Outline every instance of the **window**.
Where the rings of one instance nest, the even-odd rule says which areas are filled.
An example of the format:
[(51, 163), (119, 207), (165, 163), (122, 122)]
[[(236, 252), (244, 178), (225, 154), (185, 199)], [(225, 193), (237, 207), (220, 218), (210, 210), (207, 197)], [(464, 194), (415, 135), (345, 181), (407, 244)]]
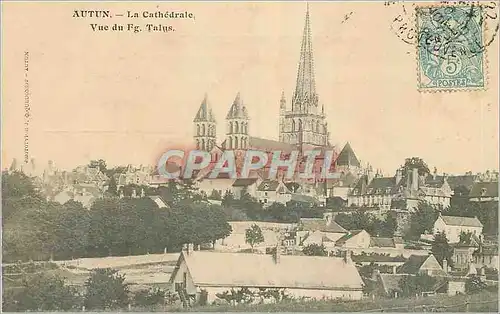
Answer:
[(264, 199), (264, 203), (267, 203), (267, 199)]
[(369, 188), (368, 191), (369, 194), (373, 193), (373, 188)]
[(485, 196), (487, 191), (486, 188), (482, 188), (481, 191), (481, 196)]
[(268, 192), (265, 192), (264, 195), (267, 196), (268, 196)]

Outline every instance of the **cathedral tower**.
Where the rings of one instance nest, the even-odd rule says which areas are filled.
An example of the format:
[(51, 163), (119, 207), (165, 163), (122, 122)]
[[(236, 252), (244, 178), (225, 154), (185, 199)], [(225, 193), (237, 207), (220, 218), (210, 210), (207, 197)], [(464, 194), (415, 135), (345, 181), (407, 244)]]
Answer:
[(193, 121), (194, 123), (195, 131), (194, 129), (195, 134), (194, 138), (196, 145), (196, 149), (206, 151), (211, 151), (216, 144), (216, 121), (212, 111), (208, 104), (207, 96), (206, 94)]
[(314, 146), (328, 146), (328, 132), (324, 107), (319, 105), (319, 98), (316, 91), (311, 30), (310, 22), (309, 7), (307, 7), (300, 54), (295, 90), (291, 102), (291, 111), (286, 111), (286, 101), (283, 94), (280, 103), (280, 141), (292, 144), (308, 144)]
[(245, 149), (249, 146), (248, 131), (248, 125), (249, 119), (246, 107), (242, 102), (240, 95), (240, 93), (238, 93), (235, 98), (231, 107), (226, 117), (227, 127), (227, 134), (225, 144), (225, 149)]

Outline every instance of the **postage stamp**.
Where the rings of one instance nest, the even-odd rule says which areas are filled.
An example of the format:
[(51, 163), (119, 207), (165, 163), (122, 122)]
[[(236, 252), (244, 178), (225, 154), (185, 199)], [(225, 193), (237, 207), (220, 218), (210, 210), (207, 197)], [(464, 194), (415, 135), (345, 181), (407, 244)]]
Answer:
[(443, 90), (480, 89), (485, 88), (485, 47), (483, 31), (483, 20), (482, 7), (477, 5), (462, 5), (458, 6), (417, 7), (416, 11), (418, 40), (417, 45), (418, 73), (418, 86), (420, 90)]

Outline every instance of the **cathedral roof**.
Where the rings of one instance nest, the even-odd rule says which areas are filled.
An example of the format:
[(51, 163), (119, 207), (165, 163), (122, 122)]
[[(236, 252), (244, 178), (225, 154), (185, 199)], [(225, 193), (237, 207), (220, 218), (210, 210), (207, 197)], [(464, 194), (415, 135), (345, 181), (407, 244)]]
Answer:
[(297, 150), (297, 146), (290, 144), (278, 141), (272, 140), (256, 137), (249, 137), (249, 148), (252, 149), (263, 150), (269, 152), (277, 150), (280, 150), (284, 152), (290, 152), (294, 150)]
[(247, 110), (244, 104), (243, 104), (241, 100), (240, 93), (238, 92), (228, 113), (226, 117), (226, 119), (248, 119), (248, 115)]
[(211, 108), (210, 108), (208, 104), (207, 95), (205, 95), (205, 96), (193, 121), (194, 122), (215, 122), (215, 118)]
[(353, 166), (360, 167), (361, 165), (349, 143), (347, 143), (342, 150), (337, 159), (337, 165), (340, 166)]

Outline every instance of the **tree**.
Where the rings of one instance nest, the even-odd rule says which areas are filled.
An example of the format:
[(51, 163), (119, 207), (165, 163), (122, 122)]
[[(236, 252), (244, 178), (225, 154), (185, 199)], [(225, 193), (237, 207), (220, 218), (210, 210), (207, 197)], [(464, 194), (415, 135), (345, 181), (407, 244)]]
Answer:
[(107, 192), (111, 194), (112, 195), (117, 195), (118, 190), (117, 185), (116, 179), (113, 175), (110, 179), (108, 186)]
[(473, 294), (479, 292), (487, 287), (487, 284), (479, 277), (481, 276), (473, 275), (466, 280), (465, 285), (465, 289), (466, 293), (471, 294)]
[(234, 202), (234, 197), (233, 193), (229, 190), (227, 190), (224, 195), (222, 199), (222, 203), (221, 203), (223, 207), (230, 207)]
[(421, 158), (417, 157), (413, 157), (409, 158), (406, 158), (405, 162), (402, 168), (403, 174), (403, 176), (406, 176), (408, 172), (415, 168), (419, 169), (418, 170), (418, 174), (421, 176), (429, 174), (430, 172), (428, 165)]
[(327, 256), (328, 254), (323, 244), (319, 245), (319, 244), (312, 243), (304, 247), (302, 251), (305, 255), (310, 256)]
[(448, 265), (452, 266), (452, 258), (451, 258), (453, 254), (452, 248), (449, 244), (445, 233), (443, 232), (439, 232), (434, 235), (434, 240), (432, 244), (431, 251), (432, 253), (441, 265), (444, 259), (446, 259), (448, 263)]
[(103, 310), (110, 309), (120, 309), (129, 304), (128, 294), (129, 290), (128, 285), (124, 283), (125, 279), (123, 275), (119, 275), (117, 271), (107, 268), (109, 269), (99, 269), (95, 270), (91, 273), (90, 277), (85, 283), (86, 290), (84, 302), (86, 308)]
[(342, 213), (335, 216), (335, 221), (344, 228), (348, 230), (364, 230), (370, 234), (375, 235), (377, 234), (378, 229), (380, 225), (380, 221), (373, 215), (362, 211), (356, 211), (350, 214)]
[(392, 211), (390, 211), (385, 214), (384, 220), (378, 220), (380, 221), (379, 226), (380, 224), (380, 227), (377, 231), (378, 236), (383, 237), (393, 237), (395, 232), (397, 228), (397, 220), (396, 213)]
[(411, 214), (410, 225), (408, 232), (405, 234), (405, 238), (415, 240), (420, 238), (421, 234), (432, 231), (434, 224), (439, 214), (438, 210), (431, 205), (425, 202), (420, 202), (415, 212)]
[(6, 311), (68, 311), (78, 309), (81, 303), (77, 290), (73, 287), (66, 285), (65, 280), (60, 277), (50, 275), (46, 273), (39, 273), (26, 276), (22, 280), (21, 289), (11, 290), (5, 296), (6, 291), (4, 289), (3, 310)]
[(91, 160), (89, 164), (89, 167), (92, 168), (98, 168), (102, 173), (106, 173), (107, 171), (107, 166), (105, 160), (101, 159), (97, 160)]
[(416, 275), (411, 275), (405, 276), (400, 280), (398, 284), (399, 288), (404, 296), (408, 297), (412, 297), (423, 292), (427, 292), (432, 291), (437, 281), (436, 278), (430, 276), (426, 274), (420, 274)]
[(251, 228), (246, 229), (245, 236), (245, 242), (251, 246), (253, 252), (254, 245), (264, 242), (264, 237), (261, 229), (258, 225), (254, 224), (250, 227)]

